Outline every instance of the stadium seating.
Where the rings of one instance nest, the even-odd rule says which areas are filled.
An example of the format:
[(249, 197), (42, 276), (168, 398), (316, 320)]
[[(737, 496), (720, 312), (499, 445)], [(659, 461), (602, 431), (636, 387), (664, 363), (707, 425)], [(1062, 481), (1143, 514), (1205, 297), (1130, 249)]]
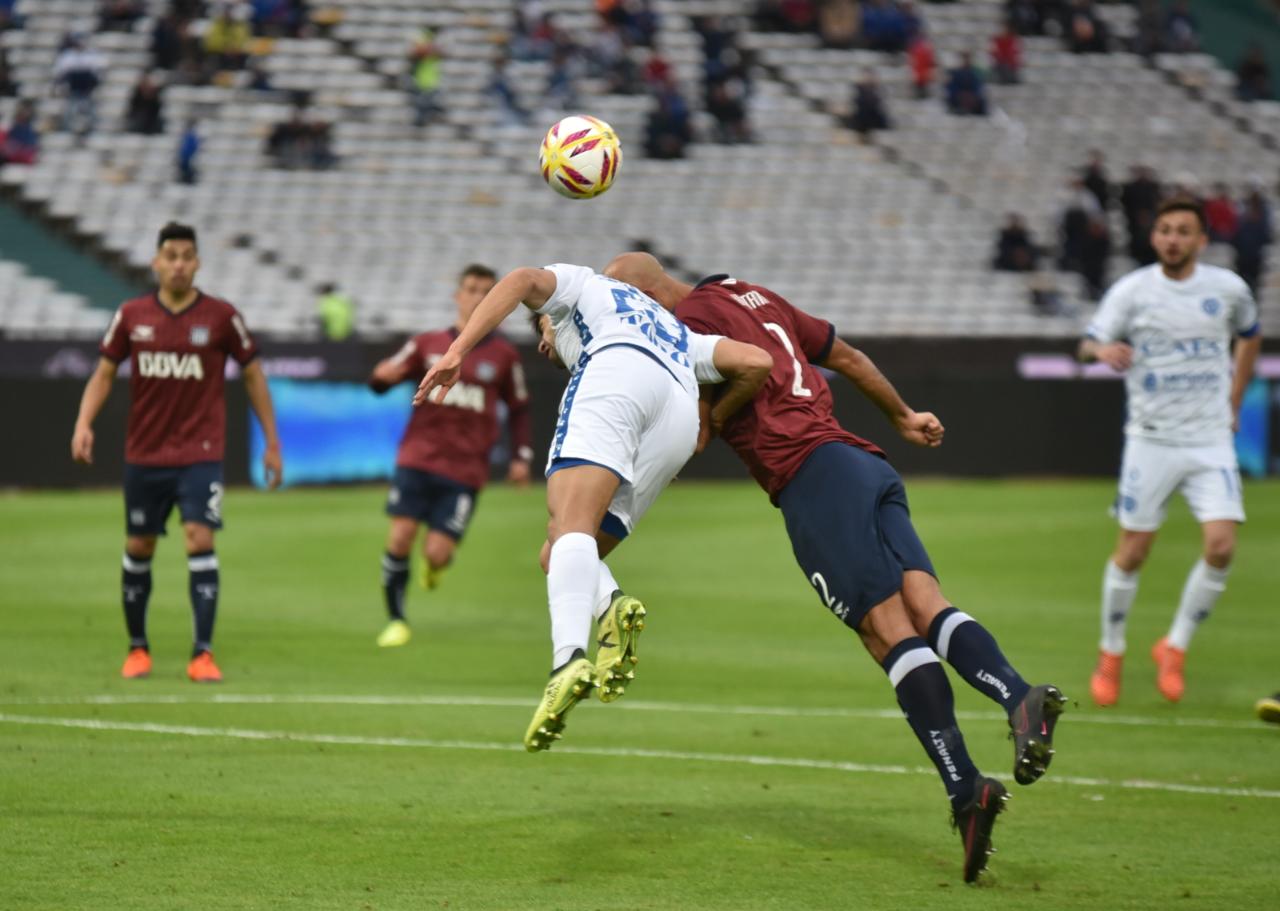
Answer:
[[(990, 88), (994, 114), (986, 118), (952, 118), (934, 99), (914, 100), (903, 60), (880, 52), (823, 50), (816, 36), (751, 33), (742, 39), (759, 57), (749, 110), (756, 142), (749, 145), (694, 144), (683, 161), (650, 161), (640, 155), (649, 98), (604, 94), (596, 81), (582, 79), (580, 107), (616, 126), (627, 150), (621, 178), (605, 198), (568, 203), (542, 186), (534, 163), (542, 130), (563, 113), (543, 106), (548, 64), (515, 60), (508, 71), (532, 117), (526, 125), (507, 121), (485, 91), (500, 39), (514, 24), (510, 0), (346, 0), (340, 21), (324, 37), (271, 40), (260, 48), (273, 91), (251, 92), (239, 78), (208, 86), (171, 85), (164, 93), (165, 136), (124, 134), (123, 112), (132, 87), (148, 65), (149, 19), (132, 32), (93, 35), (110, 66), (99, 96), (100, 128), (81, 148), (67, 133), (46, 132), (39, 165), (4, 167), (0, 185), (69, 224), (90, 243), (142, 267), (150, 260), (156, 228), (172, 217), (197, 224), (202, 234), (203, 286), (236, 302), (259, 331), (306, 337), (315, 333), (315, 288), (333, 281), (358, 301), (358, 326), (366, 333), (399, 333), (450, 320), (453, 280), (460, 266), (475, 259), (503, 269), (561, 259), (596, 265), (641, 239), (691, 272), (731, 271), (774, 287), (854, 335), (1072, 336), (1078, 333), (1088, 304), (1054, 317), (1033, 313), (1025, 277), (989, 270), (995, 235), (1006, 211), (1024, 212), (1041, 242), (1051, 241), (1067, 175), (1093, 147), (1104, 149), (1114, 178), (1141, 161), (1169, 176), (1188, 174), (1201, 184), (1275, 170), (1280, 158), (1260, 137), (1280, 132), (1280, 115), (1196, 98), (1163, 64), (1122, 53), (1085, 57), (1067, 54), (1054, 39), (1027, 39), (1024, 83)], [(25, 96), (48, 99), (55, 48), (65, 31), (92, 21), (96, 0), (19, 0), (26, 27), (0, 35)], [(289, 117), (292, 89), (311, 92), (310, 115), (333, 123), (339, 167), (324, 172), (270, 169), (263, 146), (271, 125)], [(742, 12), (736, 0), (657, 0), (662, 25), (656, 40), (692, 102), (701, 98), (702, 50), (689, 16)], [(96, 330), (104, 318), (47, 288), (14, 278), (3, 324), (15, 335), (61, 324), (67, 332)], [(423, 129), (414, 126), (411, 102), (403, 87), (407, 47), (422, 26), (435, 28), (444, 47), (444, 116)], [(923, 7), (944, 68), (965, 48), (982, 58), (1002, 7), (994, 0)], [(877, 71), (896, 127), (863, 146), (840, 124), (854, 80), (865, 66)], [(204, 141), (195, 187), (174, 181), (177, 130), (194, 117)], [(597, 21), (589, 3), (549, 0), (560, 26), (588, 44)], [(1266, 289), (1264, 323), (1280, 314), (1280, 293)], [(1127, 8), (1104, 7), (1117, 32), (1129, 27)], [(1218, 64), (1197, 57), (1214, 86), (1225, 79)], [(1056, 283), (1071, 298), (1079, 280), (1059, 274)], [(16, 102), (2, 99), (0, 122)], [(1129, 265), (1117, 257), (1112, 277)], [(57, 103), (43, 100), (45, 120)]]

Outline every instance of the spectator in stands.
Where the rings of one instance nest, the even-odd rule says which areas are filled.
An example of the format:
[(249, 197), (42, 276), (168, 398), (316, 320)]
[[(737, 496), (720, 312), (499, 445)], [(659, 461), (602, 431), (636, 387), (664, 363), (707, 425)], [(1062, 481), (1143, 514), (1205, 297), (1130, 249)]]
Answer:
[(246, 86), (249, 90), (263, 92), (272, 91), (273, 87), (269, 73), (259, 58), (251, 58), (246, 69), (247, 81)]
[(65, 91), (67, 102), (63, 113), (62, 128), (84, 138), (96, 128), (97, 116), (95, 96), (102, 79), (106, 64), (105, 59), (90, 46), (84, 37), (78, 34), (70, 34), (65, 40), (63, 48), (56, 57), (54, 67), (55, 82)]
[(526, 2), (517, 8), (515, 25), (510, 42), (510, 53), (514, 59), (523, 61), (549, 59), (556, 39), (556, 30), (552, 17), (542, 11), (540, 4)]
[[(610, 94), (634, 94), (640, 91), (641, 83), (640, 74), (630, 55), (630, 39), (620, 26), (606, 19), (597, 31), (591, 44), (585, 55), (592, 75), (604, 80), (606, 92)], [(553, 69), (550, 79), (560, 78), (564, 84), (559, 93), (564, 95), (565, 89), (574, 94), (572, 83), (581, 67), (582, 52), (575, 46), (567, 42), (553, 49)], [(549, 94), (553, 94), (549, 84)]]
[(187, 23), (170, 11), (158, 19), (152, 33), (151, 51), (153, 67), (163, 70), (177, 70), (183, 61)]
[(1089, 53), (1107, 53), (1109, 49), (1109, 32), (1105, 23), (1097, 13), (1092, 0), (1074, 0), (1072, 7), (1065, 16), (1067, 46), (1071, 52), (1080, 54)]
[(0, 0), (0, 32), (10, 29), (22, 28), (23, 22), (16, 12), (16, 0)]
[(6, 48), (0, 45), (0, 97), (13, 97), (18, 94), (19, 84), (14, 77), (9, 61)]
[(223, 4), (206, 28), (203, 43), (208, 65), (215, 71), (236, 70), (243, 69), (248, 59), (249, 46), (252, 36), (249, 20), (251, 12), (247, 5), (238, 4)]
[(849, 127), (857, 133), (865, 142), (873, 131), (891, 129), (891, 124), (875, 73), (871, 68), (864, 68), (861, 78), (854, 84), (851, 114), (848, 123)]
[(796, 33), (807, 33), (813, 30), (816, 19), (816, 7), (813, 0), (760, 0), (756, 7), (754, 18), (759, 28), (764, 31)]
[(693, 138), (689, 107), (673, 79), (656, 92), (656, 104), (647, 121), (645, 147), (647, 156), (656, 159), (677, 159), (685, 157), (686, 147)]
[(946, 104), (949, 112), (956, 115), (985, 116), (988, 112), (984, 79), (982, 72), (973, 62), (972, 54), (966, 51), (961, 54), (959, 65), (949, 72), (946, 90)]
[(1001, 30), (992, 37), (990, 48), (990, 54), (996, 81), (1002, 84), (1017, 84), (1020, 80), (1020, 74), (1022, 63), (1022, 48), (1021, 41), (1011, 21), (1007, 20)]
[(706, 110), (714, 119), (715, 138), (717, 142), (732, 144), (747, 143), (751, 142), (752, 138), (740, 81), (735, 80), (718, 80), (707, 85)]
[(331, 125), (327, 122), (308, 118), (302, 106), (294, 107), (290, 119), (276, 125), (267, 139), (267, 152), (274, 166), (287, 169), (302, 169), (325, 170), (337, 165), (337, 157), (332, 149)]
[(1040, 252), (1035, 244), (1022, 216), (1016, 213), (1008, 213), (1005, 226), (1001, 230), (997, 240), (996, 252), (993, 261), (993, 268), (1001, 271), (1024, 272), (1033, 272), (1037, 269)]
[(417, 127), (425, 127), (439, 114), (443, 112), (441, 101), (441, 89), (443, 70), (443, 53), (431, 28), (423, 28), (415, 40), (409, 52), (409, 84), (415, 116), (414, 122)]
[(486, 91), (494, 97), (508, 122), (522, 125), (528, 121), (529, 115), (520, 102), (518, 96), (507, 75), (508, 58), (504, 53), (495, 59), (491, 76)]
[(40, 137), (35, 122), (35, 110), (31, 101), (25, 100), (17, 105), (12, 119), (6, 128), (0, 131), (0, 164), (35, 164), (39, 155)]
[(187, 185), (195, 185), (198, 181), (198, 158), (201, 146), (201, 139), (198, 132), (197, 120), (189, 119), (186, 124), (180, 139), (177, 155), (177, 175), (180, 182)]
[(309, 11), (305, 0), (252, 0), (252, 20), (256, 34), (276, 36), (299, 36), (309, 17)]
[(1210, 239), (1214, 243), (1230, 243), (1236, 235), (1239, 214), (1235, 203), (1232, 199), (1225, 184), (1218, 183), (1213, 186), (1211, 195), (1204, 200), (1203, 207)]
[(1167, 16), (1165, 29), (1166, 37), (1165, 44), (1168, 51), (1176, 53), (1194, 52), (1199, 48), (1198, 25), (1187, 0), (1177, 0)]
[(1095, 213), (1088, 220), (1082, 248), (1079, 272), (1084, 280), (1086, 296), (1092, 300), (1100, 300), (1107, 287), (1107, 268), (1112, 246), (1109, 226), (1105, 215)]
[(865, 44), (870, 50), (893, 52), (901, 52), (907, 48), (911, 39), (919, 30), (919, 22), (909, 4), (900, 4), (891, 0), (864, 0), (862, 7), (861, 33)]
[(660, 19), (653, 10), (650, 0), (596, 0), (596, 7), (601, 19), (602, 23), (619, 31), (629, 46), (651, 47)]
[(317, 303), (317, 311), (324, 337), (331, 341), (346, 341), (353, 335), (355, 325), (355, 305), (353, 300), (333, 283), (326, 283), (319, 288), (320, 297)]
[(1261, 100), (1271, 100), (1273, 96), (1270, 70), (1262, 47), (1257, 44), (1252, 44), (1237, 68), (1237, 96), (1241, 101), (1250, 102)]
[(1232, 244), (1235, 249), (1235, 270), (1245, 281), (1256, 295), (1260, 287), (1265, 259), (1266, 249), (1272, 241), (1272, 228), (1269, 206), (1256, 186), (1245, 198), (1242, 203), (1237, 228)]
[(1089, 153), (1089, 161), (1082, 171), (1082, 181), (1084, 186), (1096, 199), (1101, 210), (1109, 210), (1112, 194), (1112, 188), (1107, 174), (1104, 155), (1100, 150), (1092, 149)]
[(1089, 242), (1090, 225), (1093, 220), (1105, 218), (1105, 214), (1096, 196), (1085, 185), (1082, 177), (1073, 177), (1068, 183), (1067, 198), (1059, 222), (1061, 245), (1060, 268), (1067, 271), (1082, 272)]
[(1134, 23), (1134, 33), (1130, 43), (1130, 49), (1137, 54), (1148, 57), (1163, 51), (1165, 44), (1164, 14), (1157, 0), (1139, 0), (1137, 16)]
[[(578, 97), (576, 89), (576, 82), (579, 69), (579, 57), (574, 46), (566, 44), (557, 44), (553, 49), (547, 81), (545, 101), (549, 106), (563, 110), (569, 110), (578, 107)], [(610, 83), (610, 89), (621, 93), (626, 87), (625, 81), (619, 84)], [(629, 66), (629, 61), (623, 53), (619, 59), (624, 62), (624, 66)], [(620, 74), (616, 71), (612, 74), (616, 77)]]
[(1129, 255), (1140, 265), (1148, 265), (1156, 261), (1156, 255), (1150, 241), (1150, 235), (1162, 195), (1161, 187), (1152, 170), (1145, 165), (1135, 165), (1131, 172), (1131, 178), (1121, 189), (1120, 200), (1127, 224)]
[(750, 142), (746, 103), (750, 92), (749, 62), (739, 44), (738, 33), (721, 18), (714, 16), (693, 18), (693, 26), (702, 39), (704, 58), (704, 105), (715, 121), (715, 139), (722, 142)]
[(817, 13), (818, 30), (824, 47), (835, 49), (854, 49), (860, 40), (861, 17), (858, 3), (854, 0), (827, 0), (819, 5)]
[(161, 84), (150, 74), (144, 72), (132, 91), (126, 112), (125, 128), (127, 132), (149, 135), (161, 134), (164, 130), (162, 111)]
[(141, 0), (100, 0), (99, 7), (99, 30), (106, 31), (130, 31), (136, 21), (146, 15), (146, 4)]
[(670, 62), (657, 50), (655, 49), (650, 51), (649, 55), (641, 72), (641, 76), (645, 86), (650, 92), (656, 92), (674, 76)]
[(908, 59), (915, 98), (920, 99), (928, 97), (936, 69), (936, 57), (932, 43), (925, 32), (921, 30), (908, 48)]
[(1033, 0), (1006, 0), (1004, 14), (1006, 18), (1018, 35), (1043, 35), (1045, 30), (1045, 21), (1041, 8), (1041, 4)]

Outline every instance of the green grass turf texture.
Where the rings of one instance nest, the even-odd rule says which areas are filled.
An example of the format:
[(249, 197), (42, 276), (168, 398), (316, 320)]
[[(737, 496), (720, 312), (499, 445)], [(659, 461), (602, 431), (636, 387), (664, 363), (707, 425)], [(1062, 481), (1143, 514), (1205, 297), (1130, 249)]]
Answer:
[[(1280, 826), (1280, 729), (1251, 721), (1253, 700), (1280, 687), (1275, 596), (1280, 586), (1280, 484), (1252, 483), (1245, 492), (1250, 513), (1227, 594), (1193, 646), (1184, 703), (1170, 706), (1155, 693), (1148, 647), (1164, 631), (1197, 548), (1197, 528), (1179, 503), (1161, 535), (1130, 619), (1130, 659), (1121, 706), (1106, 713), (1089, 706), (1087, 680), (1096, 649), (1099, 577), (1113, 539), (1110, 481), (944, 482), (909, 482), (917, 523), (952, 601), (985, 622), (1029, 680), (1056, 682), (1076, 701), (1059, 727), (1058, 756), (1048, 777), (1030, 789), (1012, 785), (1004, 720), (972, 689), (954, 684), (970, 751), (982, 769), (1007, 781), (1014, 796), (994, 833), (998, 851), (981, 886), (965, 887), (942, 788), (900, 716), (884, 675), (820, 603), (793, 562), (779, 514), (747, 483), (675, 484), (611, 561), (620, 582), (650, 605), (637, 682), (619, 704), (579, 706), (556, 750), (529, 756), (518, 747), (550, 662), (545, 587), (535, 559), (545, 525), (542, 489), (485, 491), (469, 537), (437, 593), (412, 587), (408, 606), (416, 637), (405, 649), (381, 651), (372, 643), (383, 622), (379, 564), (385, 532), (381, 488), (228, 493), (227, 528), (218, 541), (223, 587), (216, 651), (227, 681), (215, 689), (185, 681), (191, 622), (179, 535), (161, 542), (150, 613), (155, 674), (142, 682), (117, 677), (126, 644), (118, 601), (123, 512), (117, 491), (0, 495), (0, 714), (179, 727), (185, 733), (0, 723), (0, 907), (63, 909), (595, 909), (1212, 908), (1273, 907)], [(253, 696), (436, 698), (435, 705), (212, 701)], [(1131, 780), (1273, 793), (1223, 795), (1118, 787)], [(742, 756), (857, 764), (849, 767), (750, 764)], [(230, 729), (313, 737), (295, 741), (194, 733)], [(177, 703), (86, 703), (100, 697), (180, 697)], [(394, 742), (315, 742), (314, 734)]]

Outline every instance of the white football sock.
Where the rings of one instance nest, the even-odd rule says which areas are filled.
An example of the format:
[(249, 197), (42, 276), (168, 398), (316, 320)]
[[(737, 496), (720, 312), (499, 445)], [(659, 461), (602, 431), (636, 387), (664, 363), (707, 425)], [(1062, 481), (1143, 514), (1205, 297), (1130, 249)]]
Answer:
[(1101, 619), (1102, 633), (1100, 646), (1104, 651), (1116, 655), (1123, 655), (1126, 649), (1125, 630), (1127, 619), (1138, 589), (1138, 572), (1126, 572), (1109, 560), (1104, 571), (1101, 608)]
[(600, 573), (596, 591), (596, 598), (593, 608), (593, 617), (598, 620), (610, 607), (614, 592), (620, 588), (606, 563), (600, 561)]
[(586, 533), (568, 533), (559, 538), (551, 548), (547, 578), (548, 597), (551, 619), (551, 634), (553, 645), (553, 668), (559, 667), (569, 661), (576, 649), (586, 651), (589, 639), (593, 605), (595, 601), (601, 564), (595, 539)]
[(1180, 603), (1167, 637), (1170, 645), (1185, 651), (1200, 623), (1208, 617), (1218, 599), (1225, 589), (1229, 568), (1217, 569), (1200, 559), (1194, 566), (1188, 576), (1182, 592)]

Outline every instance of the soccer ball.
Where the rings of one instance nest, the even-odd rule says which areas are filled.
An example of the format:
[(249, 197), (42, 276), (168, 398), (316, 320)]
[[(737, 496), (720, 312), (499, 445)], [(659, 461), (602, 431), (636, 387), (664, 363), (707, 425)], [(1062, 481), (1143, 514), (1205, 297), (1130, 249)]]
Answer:
[(617, 135), (609, 124), (597, 118), (585, 115), (573, 115), (560, 120), (549, 129), (542, 142), (539, 155), (539, 165), (543, 179), (559, 194), (572, 199), (588, 199), (604, 193), (614, 183), (621, 161), (621, 147)]

